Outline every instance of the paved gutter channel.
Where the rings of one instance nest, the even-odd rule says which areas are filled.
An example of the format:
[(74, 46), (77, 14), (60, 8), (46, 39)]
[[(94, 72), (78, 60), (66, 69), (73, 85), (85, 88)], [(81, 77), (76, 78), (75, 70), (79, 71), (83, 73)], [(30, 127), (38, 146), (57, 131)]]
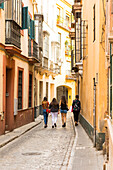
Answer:
[(74, 146), (76, 134), (74, 123), (73, 117), (71, 115), (71, 120), (73, 127), (74, 134), (73, 135), (70, 139), (70, 142), (68, 146), (67, 151), (65, 155), (64, 159), (61, 166), (60, 170), (67, 169), (65, 170), (70, 170), (71, 166), (72, 167), (71, 163), (72, 165), (74, 152), (75, 144)]

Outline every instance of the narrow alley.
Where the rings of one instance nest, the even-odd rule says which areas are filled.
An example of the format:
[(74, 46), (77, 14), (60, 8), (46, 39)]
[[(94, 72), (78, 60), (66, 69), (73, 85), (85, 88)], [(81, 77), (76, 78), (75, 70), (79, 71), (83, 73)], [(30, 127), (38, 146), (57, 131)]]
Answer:
[[(75, 134), (72, 119), (72, 113), (69, 112), (67, 118), (67, 126), (66, 128), (62, 128), (61, 121), (61, 115), (58, 116), (58, 120), (57, 127), (53, 129), (51, 127), (51, 116), (49, 116), (49, 123), (48, 128), (45, 129), (43, 126), (43, 120), (40, 124), (13, 141), (6, 145), (0, 149), (0, 170), (24, 170), (22, 169), (29, 170), (60, 170), (60, 169), (64, 170), (68, 169), (69, 170), (86, 170), (84, 169), (91, 170), (100, 170), (102, 169), (103, 161), (103, 156), (101, 151), (96, 151), (91, 141), (82, 128), (80, 124), (79, 125), (75, 130)], [(18, 130), (19, 132), (19, 127)]]

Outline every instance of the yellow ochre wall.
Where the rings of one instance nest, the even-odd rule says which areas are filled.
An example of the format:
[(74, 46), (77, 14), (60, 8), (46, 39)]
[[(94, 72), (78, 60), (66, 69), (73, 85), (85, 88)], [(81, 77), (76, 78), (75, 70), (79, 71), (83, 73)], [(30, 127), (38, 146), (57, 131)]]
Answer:
[[(103, 132), (104, 122), (104, 112), (106, 111), (107, 107), (107, 71), (105, 65), (105, 46), (104, 41), (105, 37), (105, 33), (102, 33), (102, 24), (104, 27), (105, 22), (104, 21), (104, 17), (103, 6), (102, 1), (98, 0), (91, 0), (93, 1), (87, 0), (88, 1), (83, 0), (83, 19), (88, 21), (88, 56), (85, 56), (84, 60), (83, 61), (83, 75), (82, 94), (82, 113), (86, 120), (94, 127), (93, 118), (94, 97), (93, 84), (93, 78), (96, 78), (97, 82), (96, 87), (96, 128), (99, 132)], [(95, 3), (96, 13), (96, 39), (93, 43), (93, 7)]]

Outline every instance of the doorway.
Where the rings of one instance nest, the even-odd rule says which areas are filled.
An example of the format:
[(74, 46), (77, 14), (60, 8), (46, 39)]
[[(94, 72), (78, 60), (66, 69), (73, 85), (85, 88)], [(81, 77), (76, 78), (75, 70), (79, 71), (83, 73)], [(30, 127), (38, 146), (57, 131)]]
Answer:
[(6, 97), (6, 107), (5, 122), (5, 131), (9, 131), (13, 129), (14, 117), (13, 113), (14, 111), (14, 84), (13, 71), (12, 69), (6, 68), (6, 95), (5, 93)]

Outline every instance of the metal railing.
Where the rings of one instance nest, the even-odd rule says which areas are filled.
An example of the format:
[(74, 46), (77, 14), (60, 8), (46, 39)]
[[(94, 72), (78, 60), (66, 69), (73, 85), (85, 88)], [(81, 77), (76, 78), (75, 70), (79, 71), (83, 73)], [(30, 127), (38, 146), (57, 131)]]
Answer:
[(33, 49), (32, 46), (32, 41), (29, 37), (28, 42), (28, 56), (31, 57), (36, 57), (34, 58), (39, 59), (39, 52), (38, 43), (36, 43), (33, 39)]
[(48, 69), (48, 58), (47, 58), (43, 56), (42, 61), (42, 67)]
[(57, 16), (57, 22), (56, 23), (57, 25), (62, 27), (70, 31), (71, 29), (71, 22), (70, 22), (67, 20), (58, 15)]
[(5, 42), (6, 44), (10, 44), (14, 45), (19, 48), (21, 48), (21, 39), (20, 26), (19, 28), (18, 24), (15, 23), (17, 22), (10, 20), (6, 20), (5, 23)]

